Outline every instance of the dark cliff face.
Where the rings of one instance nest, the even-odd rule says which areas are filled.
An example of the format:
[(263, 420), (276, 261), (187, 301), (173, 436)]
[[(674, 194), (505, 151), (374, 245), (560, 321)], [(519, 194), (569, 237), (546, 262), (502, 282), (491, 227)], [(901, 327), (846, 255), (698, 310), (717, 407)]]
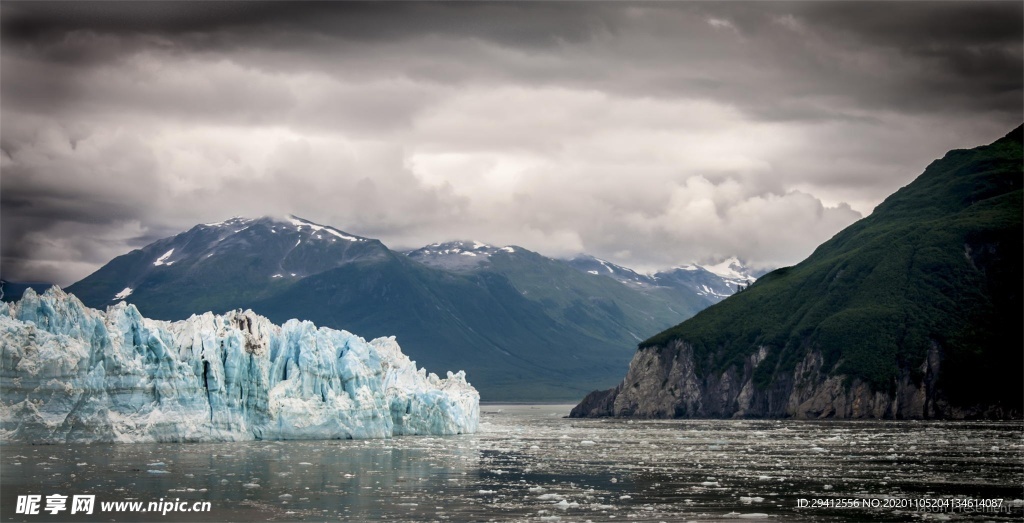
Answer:
[(693, 358), (693, 349), (676, 339), (667, 346), (641, 349), (637, 354), (623, 383), (613, 389), (592, 392), (570, 413), (571, 417), (713, 418), (789, 418), (808, 419), (827, 418), (850, 419), (866, 418), (919, 419), (1008, 418), (1020, 417), (1020, 410), (996, 405), (966, 408), (954, 405), (937, 385), (937, 378), (942, 365), (940, 351), (935, 347), (917, 367), (905, 369), (891, 391), (875, 390), (862, 380), (842, 375), (831, 375), (820, 352), (812, 351), (793, 369), (792, 374), (775, 380), (767, 388), (755, 385), (755, 371), (765, 360), (770, 349), (763, 347), (748, 357), (744, 364), (730, 367), (723, 372), (700, 376)]
[(873, 214), (843, 230), (798, 265), (769, 273), (748, 289), (641, 343), (624, 381), (614, 389), (589, 394), (571, 416), (867, 418), (1021, 418), (1022, 411), (1024, 340), (1021, 333), (1024, 235), (1022, 224), (1022, 131), (1020, 127), (996, 143), (974, 149), (953, 151), (930, 165), (919, 178), (884, 201)]

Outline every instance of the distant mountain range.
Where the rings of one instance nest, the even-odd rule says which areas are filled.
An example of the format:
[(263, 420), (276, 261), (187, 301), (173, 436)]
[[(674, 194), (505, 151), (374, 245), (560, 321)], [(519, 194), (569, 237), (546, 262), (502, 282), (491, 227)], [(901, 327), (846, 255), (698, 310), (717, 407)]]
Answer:
[(207, 311), (218, 313), (247, 307), (279, 323), (291, 318), (308, 319), (319, 325), (348, 330), (366, 338), (396, 335), (407, 353), (426, 369), (465, 369), (485, 401), (573, 400), (596, 386), (610, 386), (625, 369), (632, 354), (630, 346), (722, 299), (756, 278), (734, 259), (713, 267), (687, 266), (647, 276), (590, 256), (558, 261), (517, 246), (497, 247), (474, 241), (435, 244), (405, 253), (390, 250), (379, 241), (292, 216), (281, 218), (236, 219), (201, 225), (119, 257), (66, 289), (91, 307), (103, 308), (123, 299), (134, 304), (149, 318), (176, 320)]
[(715, 265), (688, 265), (674, 268), (649, 275), (637, 273), (631, 269), (613, 264), (588, 255), (582, 255), (569, 260), (569, 264), (575, 268), (593, 275), (601, 275), (613, 278), (630, 287), (656, 292), (672, 289), (684, 292), (691, 292), (699, 296), (706, 297), (714, 303), (735, 293), (742, 287), (747, 287), (767, 271), (757, 271), (749, 269), (734, 257)]
[(1022, 329), (1024, 276), (1022, 133), (1021, 126), (996, 142), (969, 150), (954, 150), (929, 165), (918, 178), (883, 201), (872, 214), (844, 229), (796, 266), (773, 270), (744, 291), (641, 343), (624, 380), (615, 388), (591, 393), (573, 411), (572, 416), (874, 418), (1021, 418), (1024, 357)]

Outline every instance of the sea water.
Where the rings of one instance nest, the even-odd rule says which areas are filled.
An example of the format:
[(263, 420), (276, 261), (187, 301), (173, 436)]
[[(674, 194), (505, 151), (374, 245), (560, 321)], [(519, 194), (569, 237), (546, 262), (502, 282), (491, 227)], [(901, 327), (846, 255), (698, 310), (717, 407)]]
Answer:
[[(5, 521), (507, 521), (719, 521), (739, 519), (786, 521), (909, 521), (936, 520), (1019, 521), (1024, 514), (1024, 426), (1019, 422), (720, 420), (580, 420), (564, 418), (572, 405), (483, 405), (479, 434), (447, 437), (399, 437), (384, 440), (290, 441), (201, 444), (145, 444), (42, 446), (0, 445), (0, 520)], [(72, 496), (95, 496), (92, 514), (70, 514)], [(40, 495), (39, 515), (18, 513), (18, 496)], [(68, 496), (65, 511), (45, 512), (48, 495)]]

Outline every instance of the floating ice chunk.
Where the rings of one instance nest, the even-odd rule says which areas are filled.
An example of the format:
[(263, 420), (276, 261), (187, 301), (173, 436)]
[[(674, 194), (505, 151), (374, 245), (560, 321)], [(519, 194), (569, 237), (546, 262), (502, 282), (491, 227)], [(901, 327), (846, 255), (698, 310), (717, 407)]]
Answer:
[(486, 490), (480, 489), (482, 490), (478, 490), (478, 493), (483, 495), (492, 494), (496, 494), (497, 491), (493, 490)]
[(594, 441), (590, 440), (584, 440), (580, 442), (581, 447), (582, 446), (593, 446), (597, 444)]
[(576, 502), (570, 502), (564, 499), (561, 500), (553, 505), (553, 506), (561, 510), (565, 510), (571, 507), (578, 507), (580, 503)]
[(165, 470), (155, 469), (150, 469), (152, 470), (147, 470), (148, 473), (153, 474), (169, 474), (169, 472)]

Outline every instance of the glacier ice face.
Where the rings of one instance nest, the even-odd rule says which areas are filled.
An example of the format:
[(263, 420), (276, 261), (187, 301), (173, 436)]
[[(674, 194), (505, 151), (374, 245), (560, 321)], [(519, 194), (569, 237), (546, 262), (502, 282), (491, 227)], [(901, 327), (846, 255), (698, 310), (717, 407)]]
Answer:
[(461, 371), (442, 379), (417, 367), (400, 349), (394, 338), (379, 338), (370, 342), (345, 331), (316, 327), (310, 322), (291, 320), (280, 326), (250, 311), (232, 311), (220, 316), (208, 313), (173, 323), (143, 318), (135, 307), (121, 302), (103, 312), (85, 307), (78, 299), (54, 287), (41, 295), (29, 289), (18, 303), (0, 305), (0, 440), (38, 443), (228, 441), (260, 439), (324, 439), (377, 438), (413, 434), (452, 434), (476, 432), (479, 415), (479, 395)]

